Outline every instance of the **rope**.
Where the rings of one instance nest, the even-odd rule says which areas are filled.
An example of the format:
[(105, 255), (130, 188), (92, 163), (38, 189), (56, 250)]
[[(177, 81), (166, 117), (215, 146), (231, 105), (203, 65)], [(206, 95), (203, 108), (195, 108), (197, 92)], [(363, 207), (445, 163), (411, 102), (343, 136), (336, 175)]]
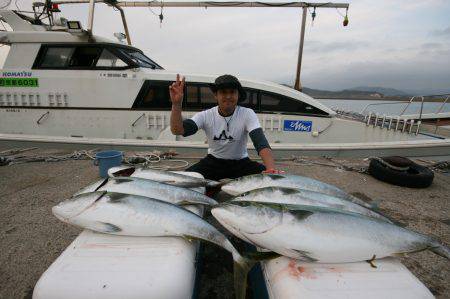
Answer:
[[(69, 154), (61, 155), (47, 155), (21, 156), (7, 157), (13, 155), (27, 151), (37, 149), (35, 148), (29, 148), (27, 149), (14, 149), (0, 152), (0, 162), (0, 166), (37, 162), (57, 162), (71, 160), (95, 160), (95, 153), (98, 149), (75, 151)], [(186, 168), (189, 164), (188, 161), (180, 159), (173, 159), (178, 153), (171, 151), (163, 153), (158, 151), (144, 154), (128, 155), (124, 155), (124, 163), (130, 165), (142, 165), (142, 167), (161, 170), (178, 170)], [(169, 162), (176, 165), (160, 165), (164, 162)]]
[(357, 167), (344, 164), (333, 160), (334, 159), (328, 156), (323, 157), (331, 162), (332, 163), (326, 163), (308, 160), (304, 159), (300, 157), (293, 156), (293, 160), (294, 164), (303, 166), (306, 165), (315, 165), (329, 167), (335, 168), (339, 170), (348, 171), (352, 171), (364, 174), (368, 174), (368, 168), (367, 166)]

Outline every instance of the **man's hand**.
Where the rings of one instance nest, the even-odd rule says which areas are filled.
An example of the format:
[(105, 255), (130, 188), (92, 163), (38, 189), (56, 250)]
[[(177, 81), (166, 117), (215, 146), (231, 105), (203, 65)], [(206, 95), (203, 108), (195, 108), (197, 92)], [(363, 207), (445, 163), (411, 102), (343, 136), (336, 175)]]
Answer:
[(285, 174), (285, 171), (281, 170), (273, 169), (269, 169), (265, 170), (261, 173), (266, 174)]
[(173, 105), (181, 106), (181, 104), (183, 99), (185, 80), (183, 76), (180, 81), (180, 75), (178, 74), (177, 73), (176, 82), (172, 83), (169, 88), (170, 98)]

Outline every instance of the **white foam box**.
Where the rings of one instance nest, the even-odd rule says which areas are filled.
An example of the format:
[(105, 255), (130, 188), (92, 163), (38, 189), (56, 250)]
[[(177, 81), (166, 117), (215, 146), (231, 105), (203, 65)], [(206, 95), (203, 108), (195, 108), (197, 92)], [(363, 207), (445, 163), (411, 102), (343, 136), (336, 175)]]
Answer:
[[(146, 298), (160, 298), (169, 299), (192, 298), (194, 290), (196, 273), (196, 256), (199, 244), (197, 241), (191, 242), (179, 237), (141, 237), (121, 236), (98, 233), (85, 229), (51, 265), (42, 275), (34, 288), (33, 299), (102, 299), (127, 298), (131, 299)], [(195, 206), (188, 206), (189, 210), (199, 215), (203, 215), (203, 209)], [(194, 176), (201, 177), (198, 173), (183, 173)], [(204, 192), (204, 188), (197, 188), (196, 191)]]
[(267, 262), (260, 263), (266, 285), (269, 298), (285, 299), (296, 298), (308, 299), (339, 298), (349, 299), (354, 298), (374, 299), (401, 298), (434, 298), (431, 292), (398, 260), (394, 258), (386, 258), (374, 261), (377, 268), (373, 268), (366, 262), (339, 264), (329, 264), (307, 263), (284, 257), (280, 257)]

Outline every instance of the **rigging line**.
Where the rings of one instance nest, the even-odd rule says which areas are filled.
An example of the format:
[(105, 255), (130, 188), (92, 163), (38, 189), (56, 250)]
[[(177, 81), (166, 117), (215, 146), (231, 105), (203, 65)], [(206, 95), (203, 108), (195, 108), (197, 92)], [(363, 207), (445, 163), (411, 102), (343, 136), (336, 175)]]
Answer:
[(240, 5), (246, 4), (243, 2), (225, 2), (203, 2), (206, 4), (211, 6), (224, 7)]
[(337, 12), (340, 16), (344, 17), (346, 16), (342, 14), (337, 7), (335, 8)]
[(279, 4), (273, 3), (257, 2), (255, 3), (271, 7), (282, 7), (287, 6), (298, 3), (296, 2), (281, 3)]

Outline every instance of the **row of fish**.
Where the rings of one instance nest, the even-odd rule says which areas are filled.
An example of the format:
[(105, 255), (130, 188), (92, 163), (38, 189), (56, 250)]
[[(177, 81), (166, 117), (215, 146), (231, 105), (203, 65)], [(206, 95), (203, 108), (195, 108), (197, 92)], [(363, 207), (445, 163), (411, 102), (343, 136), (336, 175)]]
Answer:
[[(450, 249), (429, 237), (395, 225), (386, 217), (372, 210), (371, 206), (335, 187), (309, 178), (291, 175), (251, 175), (225, 183), (210, 181), (170, 172), (130, 167), (110, 168), (110, 178), (99, 181), (81, 190), (73, 197), (54, 207), (53, 212), (60, 220), (82, 227), (105, 233), (136, 236), (177, 236), (205, 240), (221, 246), (232, 254), (235, 265), (235, 285), (237, 297), (242, 298), (245, 293), (246, 273), (254, 261), (241, 255), (224, 235), (200, 217), (182, 207), (186, 205), (199, 204), (213, 207), (210, 213), (227, 229), (239, 238), (257, 246), (282, 255), (306, 261), (330, 263), (355, 262), (429, 249), (442, 256), (450, 259)], [(214, 200), (198, 192), (188, 189), (200, 186), (209, 187), (220, 187), (223, 191), (235, 196), (231, 201), (219, 204)]]

